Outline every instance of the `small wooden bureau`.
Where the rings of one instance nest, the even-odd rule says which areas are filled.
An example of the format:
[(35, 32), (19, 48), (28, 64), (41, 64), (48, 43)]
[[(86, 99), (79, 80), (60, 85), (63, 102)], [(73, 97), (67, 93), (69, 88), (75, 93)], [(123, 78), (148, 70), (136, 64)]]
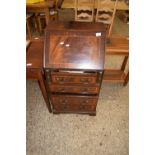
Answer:
[(102, 23), (94, 23), (86, 24), (88, 23), (68, 22), (52, 22), (47, 26), (45, 34), (44, 51), (44, 68), (46, 80), (46, 85), (48, 93), (53, 109), (53, 113), (81, 113), (85, 114), (96, 115), (96, 108), (103, 76), (104, 68), (105, 42), (105, 35), (106, 33)]

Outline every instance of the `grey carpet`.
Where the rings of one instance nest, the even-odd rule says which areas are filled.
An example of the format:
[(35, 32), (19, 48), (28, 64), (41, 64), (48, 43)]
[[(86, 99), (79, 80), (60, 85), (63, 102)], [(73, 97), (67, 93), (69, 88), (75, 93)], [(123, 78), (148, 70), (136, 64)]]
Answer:
[(119, 84), (113, 84), (103, 83), (97, 107), (97, 113), (96, 117), (87, 115), (71, 114), (66, 114), (54, 115), (49, 113), (46, 107), (37, 82), (33, 81), (28, 81), (27, 84), (27, 155), (128, 155), (128, 85), (125, 87)]

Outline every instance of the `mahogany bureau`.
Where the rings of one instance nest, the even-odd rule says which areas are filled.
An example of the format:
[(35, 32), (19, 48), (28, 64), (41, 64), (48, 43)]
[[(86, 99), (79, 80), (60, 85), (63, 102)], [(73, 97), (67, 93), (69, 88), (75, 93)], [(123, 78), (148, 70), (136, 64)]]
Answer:
[(46, 85), (48, 93), (53, 109), (53, 113), (78, 113), (85, 114), (96, 115), (96, 108), (103, 76), (104, 68), (105, 42), (105, 37), (106, 33), (102, 23), (95, 23), (67, 22), (51, 22), (47, 27), (45, 32), (44, 49), (44, 65), (45, 77)]

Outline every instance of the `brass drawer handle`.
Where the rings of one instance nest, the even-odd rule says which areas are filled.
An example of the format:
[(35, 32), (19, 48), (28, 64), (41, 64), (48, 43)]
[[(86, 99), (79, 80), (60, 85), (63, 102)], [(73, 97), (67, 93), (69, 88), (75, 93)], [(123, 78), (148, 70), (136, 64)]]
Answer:
[(72, 81), (72, 78), (66, 77), (67, 78), (63, 77), (56, 77), (56, 81), (61, 82), (68, 82)]
[(58, 91), (61, 92), (66, 92), (69, 91), (67, 92), (74, 90), (71, 88), (59, 88)]
[(81, 88), (80, 91), (84, 93), (84, 92), (87, 93), (88, 92), (88, 88)]
[(61, 82), (65, 80), (61, 77), (56, 77), (56, 81), (61, 81)]
[(80, 82), (84, 82), (88, 83), (92, 81), (92, 79), (90, 78), (82, 78), (81, 77)]

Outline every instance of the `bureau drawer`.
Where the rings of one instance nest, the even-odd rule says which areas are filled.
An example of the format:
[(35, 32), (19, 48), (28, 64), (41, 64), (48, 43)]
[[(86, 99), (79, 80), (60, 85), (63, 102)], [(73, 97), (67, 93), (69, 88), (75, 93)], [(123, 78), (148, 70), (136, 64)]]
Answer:
[(59, 112), (77, 112), (75, 111), (84, 112), (91, 112), (96, 111), (97, 97), (78, 96), (68, 95), (52, 95), (51, 98), (54, 109), (55, 110)]
[(52, 83), (65, 84), (63, 83), (74, 84), (96, 84), (97, 82), (97, 74), (87, 75), (89, 74), (84, 75), (86, 74), (75, 74), (67, 73), (69, 74), (65, 73), (67, 74), (61, 73), (52, 73), (51, 75)]
[(49, 86), (51, 92), (60, 93), (72, 93), (87, 94), (98, 94), (99, 90), (99, 86), (85, 86), (84, 84), (84, 86), (70, 85), (72, 86), (64, 85), (53, 84)]

